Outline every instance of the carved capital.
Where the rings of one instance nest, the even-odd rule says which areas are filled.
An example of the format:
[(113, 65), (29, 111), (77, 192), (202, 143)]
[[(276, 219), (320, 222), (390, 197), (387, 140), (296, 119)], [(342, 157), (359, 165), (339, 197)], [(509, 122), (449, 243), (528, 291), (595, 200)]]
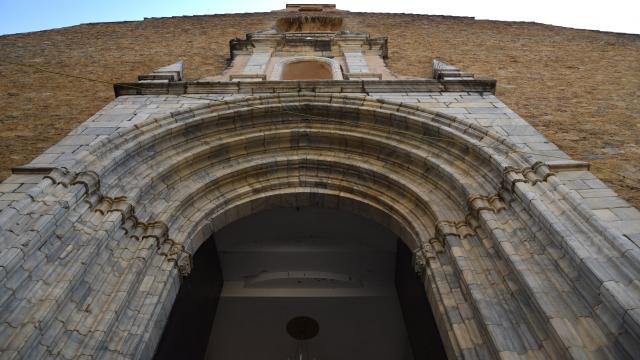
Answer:
[[(136, 221), (135, 225), (130, 231), (127, 235), (139, 241), (141, 241), (145, 233), (146, 227), (144, 223)], [(152, 240), (156, 241), (156, 238)], [(157, 247), (157, 242), (156, 245)]]
[(466, 221), (448, 221), (440, 221), (436, 223), (436, 239), (439, 239), (444, 246), (446, 236), (451, 235), (456, 236), (460, 238), (464, 238), (475, 234), (473, 230), (467, 223)]
[(190, 273), (193, 266), (192, 257), (190, 253), (185, 250), (183, 245), (175, 242), (175, 241), (167, 237), (160, 245), (157, 250), (157, 254), (165, 257), (166, 261), (174, 263), (178, 270), (181, 276), (188, 276)]
[(173, 247), (173, 242), (171, 241), (164, 241), (163, 243), (159, 244), (157, 252), (160, 255), (167, 257), (170, 255), (172, 247)]
[(145, 224), (145, 230), (142, 236), (143, 239), (149, 237), (154, 238), (159, 247), (160, 247), (168, 237), (168, 226), (162, 222), (153, 222)]
[[(434, 247), (431, 243), (432, 238), (429, 242), (421, 241), (419, 247), (413, 251), (413, 256), (412, 260), (415, 272), (422, 278), (424, 277), (426, 267), (436, 258), (436, 254), (434, 250)], [(439, 251), (442, 252), (443, 250), (442, 246), (438, 244)]]
[(88, 202), (92, 208), (99, 204), (103, 198), (100, 189), (100, 180), (98, 174), (93, 171), (85, 171), (77, 173), (62, 167), (63, 168), (53, 168), (44, 178), (50, 179), (55, 184), (59, 184), (68, 187), (71, 185), (81, 184), (85, 189), (85, 195), (83, 200)]
[(522, 182), (527, 183), (529, 179), (527, 179), (522, 175), (521, 170), (511, 166), (506, 166), (503, 171), (503, 176), (502, 187), (510, 193), (513, 193), (515, 187), (517, 183)]
[(112, 207), (113, 201), (113, 199), (108, 197), (103, 197), (95, 206), (93, 210), (100, 213), (101, 215), (105, 215)]
[(92, 195), (100, 192), (100, 180), (98, 174), (93, 171), (84, 171), (77, 174), (71, 184), (72, 185), (76, 184), (80, 184), (84, 185), (88, 197)]
[(124, 230), (127, 235), (131, 236), (131, 235), (137, 226), (138, 224), (138, 220), (134, 213), (132, 211), (132, 214), (131, 214), (122, 220), (122, 224), (121, 228)]
[(431, 247), (435, 253), (443, 253), (444, 251), (444, 242), (443, 238), (437, 237), (435, 237), (428, 240)]
[(421, 249), (423, 254), (427, 261), (428, 262), (436, 258), (436, 254), (433, 246), (430, 242), (426, 242), (421, 244)]
[(458, 236), (457, 230), (455, 224), (456, 226), (456, 221), (449, 221), (446, 220), (442, 221), (438, 221), (436, 224), (436, 234), (435, 238), (442, 239), (448, 235), (453, 235)]
[(513, 193), (514, 186), (519, 182), (523, 182), (528, 183), (534, 186), (538, 183), (547, 181), (548, 177), (555, 175), (544, 162), (538, 161), (531, 166), (519, 169), (511, 166), (505, 167), (503, 171), (503, 188), (511, 193)]
[(554, 174), (556, 173), (552, 171), (546, 163), (541, 161), (537, 161), (537, 162), (533, 164), (531, 168), (535, 171), (538, 176), (538, 177), (542, 179), (542, 181), (547, 181), (548, 177), (556, 175)]
[(416, 249), (413, 253), (412, 260), (414, 270), (418, 276), (423, 280), (426, 272), (427, 262), (427, 260), (424, 255), (422, 249), (418, 248), (420, 249)]
[(126, 196), (120, 196), (122, 197), (117, 197), (112, 200), (112, 207), (106, 212), (117, 212), (121, 213), (123, 223), (130, 217), (134, 216), (134, 209), (133, 205), (129, 203)]
[(75, 178), (76, 174), (66, 168), (54, 168), (49, 174), (43, 177), (52, 180), (54, 184), (60, 184), (67, 187), (72, 183)]
[(189, 275), (193, 267), (192, 257), (191, 254), (183, 250), (182, 250), (177, 260), (177, 267), (179, 272), (181, 276), (185, 277)]
[(506, 207), (499, 194), (489, 196), (477, 194), (475, 194), (468, 197), (468, 206), (470, 210), (470, 214), (472, 218), (477, 219), (479, 215), (480, 211), (485, 210), (497, 213), (505, 209)]

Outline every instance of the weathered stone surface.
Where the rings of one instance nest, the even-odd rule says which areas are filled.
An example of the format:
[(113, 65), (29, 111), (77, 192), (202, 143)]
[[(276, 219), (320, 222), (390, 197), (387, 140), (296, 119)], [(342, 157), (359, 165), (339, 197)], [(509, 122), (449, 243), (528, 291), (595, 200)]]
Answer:
[[(602, 266), (582, 259), (583, 279), (591, 279), (587, 284), (578, 283), (582, 288), (577, 288), (562, 278), (574, 276), (572, 270), (578, 263), (574, 262), (564, 263), (560, 267), (566, 274), (558, 273), (555, 257), (538, 256), (534, 258), (521, 241), (539, 241), (539, 246), (553, 246), (555, 241), (572, 244), (564, 250), (552, 250), (563, 252), (570, 258), (584, 259), (580, 249), (592, 246), (590, 241), (584, 241), (590, 236), (569, 218), (566, 211), (576, 211), (565, 207), (563, 212), (559, 212), (558, 201), (568, 196), (561, 191), (573, 191), (569, 189), (563, 190), (554, 186), (562, 181), (589, 181), (594, 177), (587, 172), (562, 172), (558, 175), (562, 180), (550, 181), (556, 176), (540, 163), (532, 164), (528, 167), (509, 165), (504, 175), (499, 171), (494, 172), (494, 179), (485, 184), (485, 178), (472, 175), (478, 171), (476, 160), (482, 157), (464, 155), (454, 167), (447, 161), (437, 159), (442, 156), (458, 156), (454, 146), (445, 152), (431, 146), (437, 143), (427, 137), (417, 142), (410, 148), (433, 154), (428, 157), (432, 163), (429, 167), (441, 170), (430, 172), (431, 181), (447, 174), (461, 181), (460, 186), (441, 179), (438, 186), (453, 186), (450, 191), (454, 193), (466, 189), (474, 194), (460, 199), (459, 205), (441, 206), (453, 200), (438, 194), (437, 187), (429, 191), (420, 191), (411, 197), (398, 193), (396, 189), (407, 188), (418, 189), (426, 183), (405, 172), (407, 166), (419, 168), (423, 167), (424, 156), (417, 157), (407, 148), (400, 146), (399, 138), (387, 130), (375, 136), (379, 145), (369, 145), (365, 142), (330, 142), (336, 146), (342, 146), (337, 150), (331, 150), (329, 160), (335, 165), (331, 166), (341, 174), (331, 185), (325, 180), (333, 177), (321, 167), (317, 167), (324, 161), (320, 155), (326, 141), (334, 137), (340, 137), (346, 132), (360, 131), (380, 120), (363, 109), (360, 114), (357, 128), (334, 122), (331, 117), (334, 112), (323, 109), (321, 113), (306, 105), (305, 113), (324, 118), (312, 131), (294, 133), (283, 139), (276, 137), (277, 132), (263, 132), (261, 122), (272, 117), (278, 119), (285, 130), (289, 124), (296, 126), (295, 116), (267, 110), (262, 113), (262, 117), (248, 117), (243, 120), (246, 125), (253, 123), (252, 127), (260, 134), (259, 141), (253, 141), (253, 135), (245, 134), (235, 137), (225, 130), (232, 125), (231, 119), (238, 121), (238, 117), (212, 117), (207, 126), (220, 129), (207, 134), (225, 134), (226, 142), (242, 141), (246, 146), (231, 148), (220, 143), (219, 147), (191, 146), (189, 140), (195, 133), (186, 127), (180, 132), (174, 132), (172, 137), (162, 140), (177, 146), (189, 146), (192, 156), (180, 151), (161, 152), (155, 151), (152, 160), (145, 160), (144, 156), (123, 157), (109, 149), (121, 146), (116, 143), (104, 143), (89, 148), (89, 154), (96, 155), (81, 161), (82, 166), (93, 167), (92, 162), (104, 164), (109, 157), (137, 164), (131, 168), (127, 165), (115, 174), (99, 173), (95, 175), (111, 179), (107, 182), (100, 180), (107, 187), (101, 190), (110, 194), (114, 192), (128, 194), (127, 198), (106, 198), (94, 204), (95, 210), (76, 220), (76, 224), (87, 231), (91, 228), (103, 229), (105, 237), (121, 238), (119, 246), (116, 242), (110, 249), (112, 255), (103, 252), (107, 257), (103, 260), (95, 260), (95, 266), (103, 266), (104, 261), (114, 261), (114, 279), (121, 275), (129, 279), (128, 273), (137, 273), (142, 270), (132, 259), (138, 258), (153, 262), (154, 257), (144, 244), (136, 244), (138, 240), (149, 241), (152, 246), (161, 246), (157, 253), (170, 258), (181, 250), (172, 250), (173, 245), (162, 239), (173, 234), (178, 237), (172, 241), (193, 251), (207, 237), (206, 232), (195, 236), (188, 235), (192, 222), (187, 220), (197, 216), (198, 212), (206, 213), (206, 207), (216, 206), (206, 196), (198, 195), (202, 202), (192, 203), (190, 213), (174, 213), (175, 205), (182, 203), (182, 198), (216, 178), (209, 175), (190, 174), (189, 166), (202, 167), (197, 164), (190, 165), (189, 159), (204, 158), (193, 155), (203, 151), (216, 155), (205, 158), (214, 166), (219, 166), (219, 170), (210, 170), (219, 177), (237, 177), (236, 181), (217, 190), (224, 202), (239, 201), (248, 195), (256, 193), (258, 184), (267, 185), (264, 172), (253, 173), (252, 168), (259, 169), (270, 163), (278, 164), (278, 157), (272, 158), (260, 156), (271, 148), (282, 148), (283, 142), (298, 152), (302, 150), (308, 153), (303, 160), (293, 153), (279, 155), (288, 157), (286, 173), (301, 181), (300, 186), (322, 182), (326, 184), (315, 190), (324, 192), (347, 184), (352, 189), (363, 188), (358, 183), (363, 180), (383, 185), (374, 179), (389, 173), (404, 174), (402, 182), (385, 188), (385, 192), (372, 194), (372, 198), (366, 201), (379, 201), (384, 198), (393, 203), (394, 199), (404, 199), (399, 203), (406, 204), (425, 201), (423, 205), (413, 204), (412, 208), (416, 209), (429, 204), (441, 204), (439, 210), (433, 209), (441, 222), (420, 225), (426, 228), (413, 234), (406, 232), (406, 226), (412, 228), (428, 219), (430, 215), (423, 215), (414, 219), (411, 225), (407, 224), (396, 230), (414, 241), (439, 246), (433, 254), (426, 254), (425, 277), (434, 279), (437, 285), (436, 292), (442, 297), (447, 315), (442, 317), (443, 327), (451, 326), (455, 342), (449, 345), (454, 353), (484, 354), (489, 343), (496, 347), (493, 351), (506, 354), (520, 354), (525, 353), (539, 354), (562, 351), (553, 345), (542, 340), (550, 336), (562, 346), (579, 349), (583, 352), (599, 352), (612, 346), (605, 340), (592, 341), (600, 329), (580, 330), (587, 324), (595, 324), (591, 319), (595, 316), (606, 323), (610, 318), (590, 309), (588, 303), (608, 303), (614, 318), (619, 319), (616, 326), (626, 326), (630, 329), (637, 325), (631, 319), (626, 322), (622, 318), (625, 310), (634, 308), (632, 287), (606, 285), (607, 292), (600, 291), (605, 297), (598, 299), (598, 288), (617, 279), (626, 283), (629, 278), (616, 270), (623, 268), (625, 274), (633, 274), (633, 266), (623, 261), (614, 267), (608, 265), (606, 276), (598, 274)], [(91, 281), (97, 272), (89, 270), (84, 280), (80, 279), (56, 296), (67, 296), (75, 303), (84, 303), (93, 291), (87, 284), (104, 283), (101, 288), (105, 295), (111, 294), (116, 303), (128, 302), (132, 312), (125, 312), (117, 319), (111, 318), (107, 321), (118, 321), (124, 330), (134, 326), (136, 332), (149, 330), (132, 325), (151, 315), (155, 307), (143, 306), (146, 293), (150, 291), (153, 285), (166, 282), (166, 274), (177, 270), (170, 262), (163, 262), (156, 266), (152, 266), (139, 276), (139, 283), (135, 285), (132, 278), (125, 281), (126, 286), (135, 286), (140, 295), (125, 299), (112, 281)], [(489, 244), (507, 259), (507, 266), (522, 277), (511, 279), (509, 285), (490, 275), (495, 267), (493, 263), (502, 261), (488, 253), (482, 244)], [(336, 102), (337, 95), (327, 96), (322, 100), (316, 95), (299, 94), (293, 95), (283, 94), (254, 98), (265, 104), (300, 103), (302, 99)], [(92, 330), (105, 329), (99, 322), (93, 326), (77, 312), (70, 311), (69, 315), (60, 315), (67, 326), (78, 327), (79, 334), (89, 334)], [(92, 175), (83, 177), (62, 172), (49, 177), (66, 184), (82, 181), (85, 192), (94, 192), (96, 180)], [(147, 133), (144, 128), (156, 122), (145, 122), (139, 130), (128, 127), (123, 128), (123, 143), (138, 149), (137, 145), (127, 142), (126, 138), (132, 136), (143, 145), (146, 135), (151, 139), (158, 138), (153, 131)], [(117, 336), (113, 334), (109, 339), (110, 349), (127, 353), (139, 343), (127, 335)], [(355, 154), (351, 151), (360, 148), (371, 149), (373, 155), (391, 144), (397, 148), (391, 157), (380, 163), (381, 152), (374, 159)], [(138, 204), (136, 211), (146, 217), (170, 220), (167, 227), (150, 223), (142, 224), (134, 218), (127, 201)], [(199, 126), (201, 134), (204, 129), (196, 119), (201, 115), (215, 110), (216, 106), (203, 108), (194, 107), (181, 121)], [(223, 217), (214, 222), (214, 228), (221, 226), (260, 207), (246, 208), (230, 213), (222, 213)], [(529, 317), (531, 312), (539, 312), (541, 318), (550, 318), (549, 326), (539, 322), (536, 329), (522, 328), (515, 324), (531, 324)], [(453, 265), (454, 271), (445, 276), (446, 284), (437, 280), (439, 258)], [(386, 126), (400, 126), (405, 133), (408, 129), (423, 132), (422, 126), (417, 127), (406, 119), (400, 118)], [(523, 289), (518, 301), (534, 303), (534, 307), (520, 308), (519, 302), (511, 304), (504, 300), (512, 297), (513, 288)], [(69, 256), (68, 246), (56, 246), (48, 250), (48, 255), (60, 260)], [(245, 100), (233, 100), (217, 106), (222, 110), (232, 108), (242, 112)], [(481, 126), (473, 127), (468, 124), (463, 128), (478, 141), (485, 137)], [(15, 289), (27, 273), (23, 271), (13, 271), (8, 285)], [(599, 195), (609, 200), (611, 193), (607, 191), (586, 189), (584, 194), (587, 200)], [(379, 174), (370, 178), (350, 175), (345, 164), (359, 164), (359, 174)], [(17, 327), (28, 310), (16, 311), (8, 321)], [(61, 350), (72, 353), (76, 347), (71, 345), (76, 343), (71, 333), (61, 332), (70, 345)], [(505, 194), (505, 200), (490, 191), (499, 191), (507, 179), (511, 195)], [(514, 216), (514, 211), (536, 219), (535, 223), (523, 223)], [(462, 324), (462, 318), (457, 309), (475, 307), (476, 311), (465, 311), (468, 323)], [(461, 120), (443, 118), (437, 121), (453, 121), (447, 128), (458, 129)], [(334, 104), (336, 112), (342, 119), (349, 118), (348, 112)], [(596, 287), (586, 304), (582, 297), (589, 286)], [(499, 150), (472, 146), (475, 152), (481, 153)], [(247, 157), (247, 161), (227, 163), (230, 159), (239, 156)], [(517, 152), (511, 152), (513, 159), (505, 158), (501, 161), (521, 161)], [(127, 234), (113, 232), (121, 221)], [(172, 124), (174, 119), (173, 115), (156, 121)], [(571, 232), (561, 231), (559, 223), (572, 228)], [(438, 242), (425, 241), (431, 236), (441, 236)], [(398, 157), (404, 159), (401, 167), (393, 165)], [(187, 237), (194, 238), (194, 244), (183, 244)], [(94, 301), (93, 306), (110, 306), (108, 302), (99, 303)], [(370, 102), (368, 106), (384, 107), (382, 103)], [(156, 303), (160, 306), (158, 295), (147, 295), (157, 297), (148, 304)], [(527, 237), (527, 229), (536, 234), (533, 239)], [(448, 291), (453, 295), (451, 303), (445, 298)], [(163, 148), (163, 144), (152, 144), (153, 149)], [(604, 251), (601, 244), (591, 250)], [(129, 174), (128, 168), (136, 171), (139, 175)], [(28, 227), (42, 228), (37, 222)], [(60, 273), (48, 281), (53, 281), (64, 274)], [(60, 278), (69, 281), (74, 278), (65, 276)], [(492, 340), (485, 339), (482, 334), (488, 334)], [(581, 196), (579, 192), (575, 194), (577, 202)], [(544, 230), (535, 230), (542, 223)], [(270, 176), (278, 176), (276, 172), (270, 171)], [(471, 248), (477, 249), (472, 254), (467, 251)], [(432, 117), (431, 113), (423, 113), (427, 118)], [(365, 99), (353, 96), (350, 100)], [(161, 183), (155, 183), (155, 179), (163, 179)], [(427, 237), (420, 241), (415, 236)], [(461, 287), (468, 288), (463, 292), (459, 292)], [(308, 172), (309, 167), (316, 168), (312, 172)], [(606, 339), (605, 335), (598, 335), (600, 339)], [(101, 153), (110, 154), (106, 159)], [(554, 238), (554, 242), (548, 242), (548, 238)], [(606, 248), (610, 251), (615, 252), (615, 248)], [(352, 154), (344, 158), (341, 154)], [(355, 163), (354, 156), (360, 156)], [(52, 221), (42, 218), (45, 223)], [(67, 266), (62, 261), (59, 266)], [(421, 112), (413, 111), (414, 116)], [(376, 133), (368, 132), (369, 137)], [(143, 255), (133, 256), (136, 252)], [(584, 211), (591, 211), (585, 206)], [(481, 314), (477, 318), (474, 313)], [(107, 260), (113, 255), (113, 260)], [(130, 150), (119, 149), (126, 152)]]
[[(608, 172), (614, 171), (638, 178), (638, 168), (631, 165), (640, 163), (635, 136), (640, 111), (636, 103), (624, 100), (634, 98), (639, 87), (638, 36), (579, 30), (528, 23), (481, 21), (463, 18), (394, 14), (367, 14), (349, 13), (344, 15), (346, 27), (370, 32), (374, 36), (389, 36), (389, 66), (397, 74), (429, 77), (431, 59), (438, 58), (477, 74), (498, 79), (498, 95), (517, 113), (530, 121), (563, 150), (576, 158), (595, 162), (593, 171), (633, 204), (638, 205), (636, 184)], [(36, 65), (80, 75), (89, 75), (110, 81), (134, 80), (137, 75), (184, 58), (187, 78), (192, 80), (224, 70), (229, 39), (252, 31), (271, 27), (278, 15), (272, 13), (150, 19), (140, 22), (91, 24), (49, 31), (0, 37), (2, 53), (12, 54), (11, 60), (29, 63), (33, 59), (39, 59)], [(2, 140), (0, 146), (2, 174), (7, 178), (9, 168), (27, 163), (113, 98), (110, 86), (73, 80), (0, 63), (5, 80), (0, 86)], [(165, 38), (172, 38), (170, 47), (166, 46)], [(125, 56), (132, 52), (139, 54), (135, 57)], [(84, 94), (96, 94), (88, 99)]]
[[(363, 81), (356, 95), (341, 81), (316, 81), (292, 91), (290, 82), (218, 83), (206, 95), (153, 94), (155, 82), (135, 96), (120, 96), (35, 160), (0, 184), (0, 310), (0, 348), (5, 358), (46, 355), (67, 358), (94, 355), (115, 358), (151, 358), (183, 277), (188, 275), (193, 265), (191, 254), (218, 229), (242, 217), (276, 206), (317, 206), (352, 211), (385, 225), (400, 236), (414, 254), (415, 266), (423, 280), (449, 357), (482, 358), (613, 357), (634, 356), (640, 343), (640, 286), (640, 213), (588, 171), (588, 164), (575, 162), (489, 92), (470, 89), (471, 83), (458, 82), (455, 91), (447, 91), (448, 75), (441, 81), (412, 82), (416, 89), (401, 89), (402, 80)], [(261, 56), (243, 66), (261, 66)], [(438, 91), (418, 88), (422, 86), (446, 86)], [(353, 60), (355, 67), (362, 67), (365, 56)], [(174, 90), (187, 85), (173, 81)]]

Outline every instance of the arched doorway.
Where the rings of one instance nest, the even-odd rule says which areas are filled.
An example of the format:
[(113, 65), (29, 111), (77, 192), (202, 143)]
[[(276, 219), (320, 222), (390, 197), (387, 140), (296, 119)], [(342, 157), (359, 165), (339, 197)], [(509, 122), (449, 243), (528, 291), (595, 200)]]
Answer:
[[(626, 309), (631, 285), (621, 285), (634, 271), (638, 253), (622, 235), (596, 220), (593, 212), (565, 186), (544, 163), (536, 162), (504, 137), (468, 121), (412, 106), (361, 96), (303, 93), (255, 95), (193, 107), (164, 117), (151, 118), (98, 141), (81, 152), (69, 169), (55, 168), (12, 211), (2, 213), (16, 227), (35, 229), (23, 237), (9, 236), (10, 243), (30, 251), (26, 260), (21, 250), (7, 249), (3, 268), (21, 290), (7, 293), (8, 311), (5, 316), (14, 354), (38, 355), (46, 350), (32, 344), (47, 342), (56, 354), (95, 354), (96, 358), (152, 358), (178, 294), (202, 267), (192, 256), (207, 248), (209, 237), (237, 220), (272, 208), (316, 207), (348, 211), (375, 221), (396, 234), (412, 252), (413, 264), (431, 306), (448, 358), (528, 357), (543, 358), (551, 354), (584, 354), (589, 350), (606, 357), (621, 357), (635, 353), (637, 324)], [(613, 256), (619, 265), (602, 274), (600, 260)], [(603, 325), (617, 320), (615, 333)], [(29, 276), (23, 266), (35, 267)]]
[[(305, 359), (425, 359), (442, 359), (446, 357), (434, 319), (420, 280), (413, 269), (411, 251), (390, 231), (381, 225), (352, 213), (335, 209), (308, 207), (283, 208), (279, 207), (254, 214), (231, 223), (214, 234), (195, 254), (196, 261), (204, 265), (194, 268), (193, 277), (183, 284), (156, 354), (156, 359), (167, 359), (182, 356), (201, 358), (206, 348), (206, 359), (298, 359), (296, 352)], [(319, 324), (320, 332), (308, 340), (298, 341), (287, 332), (288, 321), (301, 316), (311, 318)], [(207, 324), (211, 327), (211, 334), (206, 344)], [(219, 291), (219, 297), (212, 296)]]
[[(483, 244), (492, 244), (496, 215), (503, 221), (520, 221), (505, 212), (498, 213), (504, 206), (496, 192), (502, 187), (504, 164), (519, 168), (530, 166), (528, 157), (509, 151), (509, 141), (463, 120), (413, 107), (358, 96), (297, 93), (256, 96), (198, 107), (169, 117), (146, 122), (95, 149), (88, 159), (100, 159), (100, 176), (108, 186), (107, 193), (128, 193), (137, 213), (156, 222), (145, 224), (143, 239), (152, 238), (162, 246), (160, 252), (176, 262), (182, 275), (189, 275), (189, 254), (196, 254), (211, 235), (238, 219), (276, 207), (314, 206), (348, 211), (376, 221), (400, 237), (412, 253), (414, 269), (421, 275), (420, 283), (433, 307), (435, 318), (448, 357), (473, 356), (485, 357), (497, 353), (492, 341), (512, 328), (484, 326), (478, 309), (503, 312), (503, 299), (510, 296), (506, 281), (475, 276), (475, 271), (488, 273), (498, 267), (493, 249)], [(179, 288), (178, 271), (162, 264), (159, 270), (153, 267), (142, 270), (140, 276), (166, 282), (167, 290), (159, 295), (138, 291), (130, 295), (150, 298), (156, 305), (152, 312), (153, 325), (146, 334), (144, 353), (155, 350)], [(117, 342), (126, 330), (110, 335), (110, 341)], [(481, 145), (493, 141), (503, 144), (495, 148)], [(521, 319), (525, 311), (518, 307), (516, 318)], [(536, 342), (534, 351), (545, 351)], [(157, 222), (165, 225), (156, 233)], [(513, 324), (511, 319), (503, 319), (504, 324)]]

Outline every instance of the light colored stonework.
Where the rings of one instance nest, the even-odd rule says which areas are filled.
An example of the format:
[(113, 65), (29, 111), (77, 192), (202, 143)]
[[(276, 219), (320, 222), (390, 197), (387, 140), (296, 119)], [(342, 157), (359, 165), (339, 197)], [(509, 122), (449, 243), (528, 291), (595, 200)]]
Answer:
[[(244, 216), (277, 206), (315, 206), (353, 211), (385, 225), (399, 235), (415, 255), (415, 269), (421, 275), (449, 358), (629, 358), (640, 352), (640, 214), (588, 171), (588, 164), (572, 160), (493, 95), (494, 82), (448, 75), (440, 79), (400, 80), (255, 81), (183, 82), (174, 77), (119, 86), (117, 98), (51, 148), (0, 184), (0, 344), (3, 358), (152, 358), (180, 284), (180, 276), (189, 276), (192, 256), (214, 231)], [(348, 55), (349, 72), (370, 70)], [(236, 63), (268, 69), (262, 59)]]

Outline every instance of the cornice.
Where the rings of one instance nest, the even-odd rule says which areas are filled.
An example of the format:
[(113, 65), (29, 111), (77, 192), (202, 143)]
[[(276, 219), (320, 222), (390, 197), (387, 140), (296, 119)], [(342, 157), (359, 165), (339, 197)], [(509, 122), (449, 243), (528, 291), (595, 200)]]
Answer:
[(120, 83), (114, 84), (115, 97), (130, 95), (173, 95), (196, 94), (255, 94), (313, 92), (320, 93), (365, 93), (448, 92), (488, 92), (495, 93), (496, 85), (496, 80), (486, 79), (442, 80), (426, 79), (418, 80), (323, 80), (293, 81), (289, 80), (271, 81), (190, 81), (135, 83)]

